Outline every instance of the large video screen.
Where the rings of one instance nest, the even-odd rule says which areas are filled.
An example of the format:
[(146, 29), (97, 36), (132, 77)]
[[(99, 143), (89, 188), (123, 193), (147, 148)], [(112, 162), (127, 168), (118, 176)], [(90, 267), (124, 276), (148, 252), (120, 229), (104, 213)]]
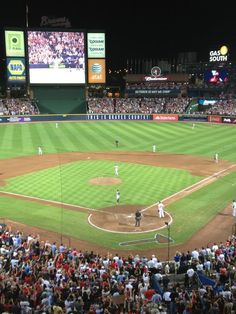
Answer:
[(29, 75), (29, 80), (30, 84), (85, 84), (85, 51), (84, 32), (70, 32), (48, 31), (43, 31), (27, 31), (28, 51)]
[(228, 73), (226, 69), (217, 69), (219, 70), (214, 69), (212, 70), (206, 70), (204, 74), (204, 81), (207, 83), (209, 83), (217, 85), (221, 83), (227, 83), (229, 79), (228, 77)]

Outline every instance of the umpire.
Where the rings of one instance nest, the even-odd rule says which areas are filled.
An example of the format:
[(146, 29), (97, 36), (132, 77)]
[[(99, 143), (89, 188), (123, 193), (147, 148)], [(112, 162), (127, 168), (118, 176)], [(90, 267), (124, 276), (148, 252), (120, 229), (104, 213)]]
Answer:
[(142, 215), (139, 209), (137, 209), (137, 211), (135, 213), (135, 227), (139, 227), (140, 225), (141, 220), (142, 216)]

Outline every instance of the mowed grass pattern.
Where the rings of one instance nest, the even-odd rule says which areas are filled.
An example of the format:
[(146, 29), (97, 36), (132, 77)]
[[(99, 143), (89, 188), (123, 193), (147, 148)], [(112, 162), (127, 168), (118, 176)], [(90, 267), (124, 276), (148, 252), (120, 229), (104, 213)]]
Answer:
[[(0, 201), (1, 215), (10, 219), (18, 221), (22, 223), (58, 232), (67, 236), (77, 237), (81, 240), (90, 241), (95, 244), (99, 245), (103, 244), (105, 247), (120, 250), (119, 243), (130, 240), (150, 238), (154, 237), (155, 232), (145, 234), (129, 234), (107, 233), (92, 227), (87, 222), (87, 213), (68, 210), (58, 207), (44, 205), (6, 197), (1, 197)], [(171, 236), (175, 241), (174, 245), (182, 243), (189, 239), (193, 234), (199, 230), (199, 226), (204, 225), (224, 208), (232, 200), (232, 196), (235, 195), (236, 177), (236, 173), (234, 172), (218, 180), (212, 184), (203, 188), (168, 206), (168, 211), (175, 217), (171, 226)], [(157, 244), (151, 243), (147, 243), (142, 247), (139, 245), (134, 245), (127, 247), (122, 247), (122, 250), (149, 249), (156, 249)], [(167, 236), (167, 230), (162, 230), (161, 233)], [(165, 246), (165, 244), (160, 244), (157, 246)], [(68, 240), (64, 237), (64, 241)]]
[[(236, 131), (235, 126), (219, 125), (204, 123), (197, 124), (193, 130), (190, 123), (165, 123), (133, 121), (129, 122), (119, 122), (121, 121), (109, 122), (87, 122), (59, 123), (59, 128), (55, 128), (55, 123), (10, 124), (6, 125), (0, 125), (0, 141), (1, 153), (0, 158), (11, 158), (17, 156), (23, 156), (37, 154), (37, 148), (40, 144), (46, 153), (102, 151), (152, 151), (152, 144), (156, 144), (159, 151), (186, 154), (207, 156), (211, 157), (217, 151), (219, 154), (220, 159), (231, 160), (236, 160)], [(116, 149), (114, 143), (117, 138), (120, 143), (120, 147)]]
[[(191, 123), (181, 123), (131, 122), (105, 122), (87, 122), (59, 123), (59, 129), (55, 128), (55, 123), (14, 124), (0, 125), (0, 147), (1, 151), (0, 158), (10, 158), (37, 154), (37, 148), (40, 144), (46, 153), (80, 152), (135, 151), (151, 152), (154, 143), (159, 151), (165, 152), (212, 157), (215, 152), (219, 153), (220, 159), (236, 161), (236, 131), (235, 126), (204, 123), (197, 123), (194, 130)], [(50, 230), (53, 230), (99, 244), (103, 243), (104, 246), (119, 249), (118, 243), (127, 240), (153, 237), (154, 233), (134, 235), (107, 234), (88, 225), (87, 220), (87, 215), (49, 206), (3, 197), (0, 200), (0, 215), (20, 222)], [(176, 244), (182, 243), (203, 226), (235, 198), (236, 174), (235, 172), (168, 206), (168, 211), (175, 217), (171, 229)], [(77, 185), (75, 195), (70, 194), (70, 187), (64, 184), (65, 172), (74, 172), (83, 165), (89, 175), (99, 175), (100, 167), (96, 162), (93, 166), (85, 161), (66, 165), (61, 167), (53, 168), (43, 171), (28, 176), (32, 176), (28, 182), (34, 177), (35, 183), (25, 183), (25, 187), (20, 187), (20, 181), (27, 178), (12, 178), (7, 187), (25, 194), (31, 189), (38, 193), (37, 187), (41, 182), (41, 187), (44, 191), (45, 198), (50, 198), (52, 191), (48, 194), (46, 186), (55, 188), (53, 192), (54, 198), (58, 198), (64, 202), (66, 197), (73, 199), (78, 192)], [(169, 184), (158, 186), (157, 190), (152, 185), (154, 179), (149, 179), (149, 189), (153, 189), (155, 202), (159, 195), (167, 195), (176, 189), (181, 187), (179, 176), (174, 182), (174, 177), (168, 169), (161, 170)], [(101, 161), (101, 168), (114, 176), (112, 163)], [(150, 243), (142, 247), (134, 245), (126, 249), (145, 249), (156, 248), (156, 244)], [(138, 196), (133, 196), (140, 205), (144, 202), (142, 190), (136, 189)], [(136, 172), (133, 178), (133, 171), (129, 178), (134, 186), (138, 180)], [(116, 186), (112, 186), (111, 200), (114, 204)], [(121, 146), (116, 150), (114, 143), (117, 138)], [(200, 178), (190, 177), (189, 183)], [(125, 201), (125, 194), (122, 189), (122, 202)], [(120, 168), (121, 178), (124, 175)], [(143, 199), (139, 202), (139, 194)], [(70, 167), (77, 167), (71, 171)], [(164, 229), (163, 234), (168, 233)], [(64, 167), (69, 167), (65, 171)], [(89, 173), (93, 169), (93, 174)], [(89, 194), (85, 197), (90, 198)]]
[(150, 205), (193, 184), (202, 178), (190, 175), (188, 171), (170, 168), (163, 168), (137, 164), (127, 163), (118, 163), (119, 167), (119, 177), (121, 183), (114, 185), (95, 185), (90, 183), (90, 180), (96, 178), (115, 178), (114, 173), (114, 162), (106, 161), (91, 161), (88, 160), (84, 161), (74, 162), (14, 178), (8, 179), (6, 186), (0, 189), (3, 191), (8, 191), (20, 194), (77, 205), (89, 208), (101, 208), (116, 205), (115, 193), (117, 188), (121, 191), (121, 196), (120, 205), (129, 204)]

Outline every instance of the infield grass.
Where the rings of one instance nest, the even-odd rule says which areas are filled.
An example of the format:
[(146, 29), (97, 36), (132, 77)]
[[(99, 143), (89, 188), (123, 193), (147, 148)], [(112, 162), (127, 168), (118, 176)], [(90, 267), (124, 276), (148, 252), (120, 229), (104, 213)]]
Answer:
[(120, 184), (112, 185), (95, 185), (90, 183), (91, 179), (104, 177), (109, 178), (115, 178), (114, 173), (114, 162), (108, 161), (82, 161), (74, 162), (13, 178), (7, 180), (7, 185), (1, 188), (1, 190), (40, 198), (48, 200), (52, 200), (64, 203), (77, 205), (88, 208), (102, 208), (116, 205), (115, 193), (118, 188), (121, 193), (120, 205), (149, 205), (155, 203), (159, 200), (171, 195), (199, 181), (201, 177), (191, 175), (188, 171), (171, 168), (164, 168), (138, 164), (126, 163), (118, 163)]

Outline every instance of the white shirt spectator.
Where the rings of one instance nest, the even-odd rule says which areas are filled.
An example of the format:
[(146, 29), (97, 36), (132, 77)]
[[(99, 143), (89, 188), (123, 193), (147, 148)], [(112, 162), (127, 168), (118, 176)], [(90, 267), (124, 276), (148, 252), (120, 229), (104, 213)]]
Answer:
[(19, 260), (17, 259), (13, 259), (15, 258), (11, 259), (11, 264), (12, 268), (18, 267)]
[(195, 272), (194, 269), (190, 268), (187, 270), (187, 274), (189, 278), (192, 278)]
[(199, 258), (199, 253), (196, 248), (194, 251), (193, 249), (191, 256), (192, 254), (192, 258), (198, 260)]
[(205, 270), (210, 270), (211, 268), (211, 262), (208, 260), (204, 262), (204, 266)]
[(143, 276), (143, 280), (145, 284), (145, 285), (149, 285), (150, 277), (149, 279), (149, 274), (148, 273), (144, 273)]
[(169, 291), (165, 291), (163, 295), (163, 300), (167, 302), (170, 302), (171, 301), (170, 294), (171, 296), (171, 292)]
[(197, 267), (197, 271), (203, 271), (203, 264), (199, 264), (201, 263), (197, 264), (196, 269)]
[(218, 248), (218, 246), (215, 242), (212, 247), (213, 252), (215, 252)]

